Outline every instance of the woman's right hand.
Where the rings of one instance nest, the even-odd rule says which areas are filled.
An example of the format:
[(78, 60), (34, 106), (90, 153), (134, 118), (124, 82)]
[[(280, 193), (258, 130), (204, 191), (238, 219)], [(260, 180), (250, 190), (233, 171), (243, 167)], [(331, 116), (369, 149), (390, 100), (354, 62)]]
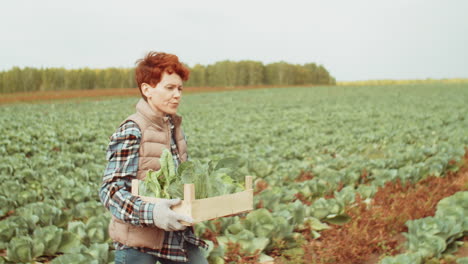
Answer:
[(176, 199), (159, 199), (155, 205), (153, 211), (153, 218), (154, 222), (157, 227), (166, 231), (178, 231), (183, 230), (187, 227), (178, 221), (184, 221), (188, 223), (193, 223), (193, 219), (186, 215), (179, 214), (170, 209), (171, 207), (177, 205), (182, 201), (178, 198)]

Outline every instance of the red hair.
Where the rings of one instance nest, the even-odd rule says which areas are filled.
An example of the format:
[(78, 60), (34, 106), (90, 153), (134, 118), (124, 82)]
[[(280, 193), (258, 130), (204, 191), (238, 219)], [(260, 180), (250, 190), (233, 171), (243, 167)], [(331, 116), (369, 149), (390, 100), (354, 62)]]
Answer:
[(189, 69), (181, 63), (176, 55), (159, 52), (152, 52), (154, 51), (148, 53), (145, 57), (136, 61), (137, 65), (135, 71), (135, 76), (138, 87), (143, 98), (146, 99), (141, 90), (141, 84), (146, 83), (154, 87), (161, 81), (162, 75), (165, 72), (169, 74), (175, 73), (179, 75), (183, 81), (187, 81), (189, 77), (190, 73)]

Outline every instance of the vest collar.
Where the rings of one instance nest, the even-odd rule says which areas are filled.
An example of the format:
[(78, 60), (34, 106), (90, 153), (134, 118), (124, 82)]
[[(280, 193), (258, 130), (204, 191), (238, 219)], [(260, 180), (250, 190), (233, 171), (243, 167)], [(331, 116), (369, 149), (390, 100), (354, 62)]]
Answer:
[[(150, 121), (157, 126), (162, 129), (168, 121), (168, 115), (164, 116), (164, 115), (153, 110), (147, 102), (142, 98), (137, 102), (136, 109), (137, 113), (141, 114), (144, 118)], [(174, 115), (170, 115), (174, 123), (175, 127), (179, 126), (182, 120), (182, 117), (176, 114)]]

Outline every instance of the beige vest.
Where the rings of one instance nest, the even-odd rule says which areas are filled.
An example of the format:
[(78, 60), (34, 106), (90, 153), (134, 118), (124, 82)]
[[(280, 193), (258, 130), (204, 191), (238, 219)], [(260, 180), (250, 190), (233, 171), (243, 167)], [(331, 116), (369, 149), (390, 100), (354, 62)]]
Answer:
[[(141, 133), (141, 139), (139, 151), (139, 159), (137, 177), (140, 180), (144, 180), (148, 170), (159, 170), (160, 166), (159, 159), (164, 148), (170, 149), (171, 136), (170, 133), (170, 124), (167, 117), (164, 117), (153, 110), (145, 100), (141, 99), (136, 106), (136, 113), (128, 117), (122, 124), (130, 120), (135, 122), (139, 126)], [(164, 239), (164, 230), (155, 227), (145, 227), (135, 226), (124, 222), (114, 217), (113, 216), (109, 226), (109, 234), (112, 239), (130, 247), (141, 247), (153, 249), (161, 249)], [(181, 124), (182, 118), (177, 115), (171, 115), (174, 126), (174, 134), (181, 162), (187, 161), (187, 146), (181, 128)]]

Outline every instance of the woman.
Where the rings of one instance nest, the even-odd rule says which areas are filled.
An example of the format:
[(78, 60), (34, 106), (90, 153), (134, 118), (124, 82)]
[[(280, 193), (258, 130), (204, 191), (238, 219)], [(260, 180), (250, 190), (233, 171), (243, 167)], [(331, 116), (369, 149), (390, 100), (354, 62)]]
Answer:
[(171, 206), (180, 203), (180, 199), (163, 200), (156, 204), (145, 202), (131, 194), (131, 179), (144, 179), (148, 170), (160, 170), (159, 159), (164, 148), (170, 149), (176, 166), (187, 160), (187, 145), (181, 127), (181, 117), (176, 114), (181, 99), (184, 81), (188, 80), (189, 70), (180, 63), (177, 56), (164, 53), (150, 52), (142, 59), (137, 61), (137, 66), (135, 70), (136, 80), (142, 97), (137, 104), (135, 113), (124, 120), (117, 130), (111, 137), (107, 152), (108, 164), (104, 174), (102, 186), (100, 190), (100, 198), (105, 207), (109, 209), (112, 215), (112, 219), (109, 228), (109, 235), (114, 240), (116, 264), (129, 263), (153, 264), (157, 261), (163, 264), (187, 263), (207, 263), (200, 248), (207, 248), (206, 243), (194, 236), (192, 227), (187, 228), (178, 221), (193, 222), (190, 217), (178, 214), (171, 210)]

